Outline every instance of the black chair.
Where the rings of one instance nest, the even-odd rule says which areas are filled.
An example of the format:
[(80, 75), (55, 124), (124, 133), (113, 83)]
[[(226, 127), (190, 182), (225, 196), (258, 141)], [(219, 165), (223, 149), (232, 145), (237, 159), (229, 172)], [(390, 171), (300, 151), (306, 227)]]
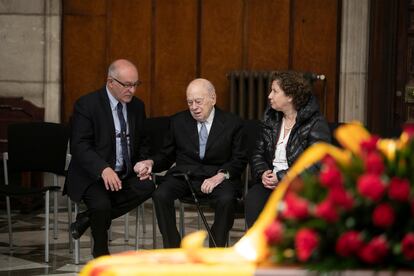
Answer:
[(144, 129), (145, 135), (148, 137), (149, 141), (149, 146), (150, 150), (149, 154), (152, 155), (156, 154), (160, 149), (163, 145), (165, 136), (167, 132), (169, 129), (170, 121), (170, 117), (168, 116), (161, 116), (163, 117), (158, 117), (148, 118), (145, 120)]
[[(170, 122), (170, 117), (166, 116), (157, 117), (147, 118), (144, 125), (144, 131), (149, 143), (149, 154), (152, 155), (156, 154), (162, 147), (164, 142), (164, 139), (169, 128)], [(152, 203), (152, 222), (153, 248), (157, 248), (156, 236), (156, 232), (157, 224), (154, 204)], [(153, 182), (157, 185), (161, 182), (163, 177), (163, 173), (159, 174), (153, 174)]]
[(328, 122), (328, 124), (331, 134), (331, 144), (337, 147), (342, 147), (336, 139), (334, 133), (335, 135), (335, 130), (340, 126), (344, 124), (345, 123), (339, 122)]
[[(235, 218), (245, 218), (245, 206), (244, 201), (248, 191), (250, 187), (254, 184), (252, 179), (250, 161), (260, 130), (260, 120), (253, 119), (251, 120), (244, 120), (244, 134), (246, 138), (247, 154), (249, 161), (247, 165), (244, 173), (242, 177), (243, 183), (243, 193), (241, 197), (237, 199), (236, 211)], [(244, 229), (232, 229), (245, 232), (247, 229), (247, 224), (245, 221)]]
[[(13, 240), (11, 218), (10, 197), (23, 197), (31, 195), (45, 195), (45, 262), (49, 262), (49, 191), (55, 192), (55, 199), (60, 188), (57, 184), (57, 177), (54, 178), (54, 184), (50, 186), (44, 186), (43, 183), (31, 183), (32, 187), (25, 187), (20, 183), (9, 182), (9, 173), (36, 172), (48, 172), (57, 175), (64, 175), (65, 171), (66, 157), (68, 138), (68, 132), (66, 127), (61, 124), (41, 122), (34, 122), (32, 123), (22, 123), (9, 125), (8, 130), (8, 152), (3, 153), (4, 174), (5, 184), (0, 185), (0, 194), (6, 196), (6, 203), (9, 234), (9, 241), (10, 251), (12, 251), (13, 245)], [(56, 228), (57, 222), (57, 200), (55, 200), (55, 220), (54, 225)]]

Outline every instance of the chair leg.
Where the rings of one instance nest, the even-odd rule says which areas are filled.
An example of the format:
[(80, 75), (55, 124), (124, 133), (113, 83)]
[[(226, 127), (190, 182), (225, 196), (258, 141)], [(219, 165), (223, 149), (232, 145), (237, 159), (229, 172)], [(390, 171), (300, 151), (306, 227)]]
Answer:
[(6, 201), (7, 217), (8, 223), (9, 241), (9, 247), (10, 253), (13, 249), (13, 235), (12, 230), (11, 215), (10, 198), (9, 196), (6, 196)]
[(125, 227), (124, 234), (124, 241), (127, 242), (129, 241), (129, 212), (124, 215), (124, 229)]
[(135, 232), (135, 250), (138, 250), (139, 234), (139, 215), (140, 207), (139, 205), (136, 209), (136, 215)]
[[(76, 239), (78, 240), (74, 240), (74, 245), (75, 243), (74, 250), (74, 254), (75, 264), (77, 265), (79, 264), (80, 254), (80, 239)], [(78, 205), (75, 201), (75, 218), (78, 212)]]
[(145, 217), (144, 213), (145, 209), (145, 202), (143, 203), (139, 206), (139, 210), (141, 213), (141, 219), (142, 223), (143, 233), (146, 233), (146, 228)]
[(112, 240), (112, 221), (111, 224), (109, 228), (107, 234), (108, 232), (108, 241), (111, 242)]
[[(56, 191), (53, 196), (54, 196), (54, 218), (53, 227), (54, 232), (53, 232), (55, 241), (57, 238), (58, 240), (58, 192)], [(56, 174), (53, 174), (54, 181), (54, 185), (57, 186), (58, 186), (58, 178)]]
[(157, 248), (156, 233), (157, 221), (155, 208), (154, 201), (152, 203), (152, 224), (153, 240), (153, 249)]
[(68, 222), (68, 234), (69, 252), (72, 253), (73, 253), (73, 246), (72, 237), (70, 229), (70, 227), (72, 223), (72, 203), (69, 197), (67, 197), (67, 204)]
[(45, 262), (48, 263), (49, 261), (49, 203), (49, 191), (46, 191), (45, 196)]
[(179, 223), (180, 233), (181, 237), (184, 237), (185, 235), (184, 218), (184, 204), (181, 202), (179, 202), (179, 209), (180, 213), (179, 218)]

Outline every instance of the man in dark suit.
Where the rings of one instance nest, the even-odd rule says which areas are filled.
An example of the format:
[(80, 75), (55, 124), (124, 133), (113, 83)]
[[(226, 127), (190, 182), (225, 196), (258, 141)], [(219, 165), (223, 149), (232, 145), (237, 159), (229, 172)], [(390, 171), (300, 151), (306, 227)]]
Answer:
[(215, 108), (216, 96), (214, 86), (206, 79), (195, 79), (188, 85), (186, 94), (189, 110), (178, 113), (171, 118), (169, 134), (160, 153), (147, 160), (139, 162), (135, 165), (134, 169), (141, 179), (149, 179), (151, 171), (160, 171), (168, 169), (175, 162), (175, 166), (168, 171), (166, 178), (157, 188), (153, 195), (158, 221), (159, 228), (163, 236), (164, 248), (179, 247), (181, 238), (176, 227), (174, 200), (190, 194), (190, 189), (182, 177), (173, 176), (177, 173), (190, 173), (191, 183), (198, 196), (207, 197), (215, 211), (215, 218), (211, 230), (217, 246), (224, 247), (226, 243), (228, 233), (233, 225), (236, 199), (241, 189), (240, 176), (245, 167), (247, 160), (242, 129), (242, 121), (234, 115)]
[(137, 69), (130, 61), (120, 59), (112, 63), (109, 68), (106, 86), (99, 90), (86, 95), (76, 101), (72, 118), (71, 149), (72, 158), (68, 170), (66, 182), (67, 193), (72, 200), (76, 202), (83, 200), (87, 207), (87, 211), (78, 215), (76, 220), (71, 226), (72, 236), (77, 240), (90, 225), (94, 242), (93, 257), (109, 254), (107, 233), (112, 219), (121, 216), (136, 207), (150, 197), (155, 188), (153, 182), (149, 180), (139, 180), (133, 170), (134, 163), (147, 157), (148, 148), (142, 135), (145, 116), (144, 103), (133, 95), (139, 83)]

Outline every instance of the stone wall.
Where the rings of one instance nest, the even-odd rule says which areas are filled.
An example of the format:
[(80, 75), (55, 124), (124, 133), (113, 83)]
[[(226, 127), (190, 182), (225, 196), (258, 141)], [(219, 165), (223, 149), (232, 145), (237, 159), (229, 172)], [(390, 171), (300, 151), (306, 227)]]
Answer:
[(368, 71), (369, 24), (369, 0), (342, 0), (341, 49), (340, 71), (339, 92), (339, 106), (338, 117), (340, 122), (348, 122), (353, 120), (357, 120), (366, 123), (366, 102)]
[(60, 53), (61, 13), (61, 0), (0, 0), (0, 97), (23, 97), (38, 106), (45, 108), (45, 121), (54, 122), (59, 122), (61, 113), (61, 69)]

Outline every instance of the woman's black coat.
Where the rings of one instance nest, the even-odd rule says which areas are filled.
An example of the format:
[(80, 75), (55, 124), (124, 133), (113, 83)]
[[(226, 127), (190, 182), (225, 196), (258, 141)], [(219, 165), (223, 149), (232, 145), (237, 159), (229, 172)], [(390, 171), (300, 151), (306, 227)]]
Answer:
[[(331, 142), (331, 133), (327, 121), (320, 112), (318, 104), (315, 97), (312, 95), (307, 104), (297, 112), (296, 122), (289, 137), (286, 148), (286, 155), (289, 168), (306, 148), (315, 143), (320, 141)], [(260, 133), (256, 142), (256, 145), (251, 158), (252, 171), (254, 179), (256, 183), (261, 183), (261, 175), (267, 170), (273, 170), (273, 163), (277, 141), (280, 134), (282, 122), (283, 113), (270, 108), (265, 113), (264, 119), (261, 124)], [(277, 172), (277, 177), (280, 181), (286, 173), (286, 170)]]

